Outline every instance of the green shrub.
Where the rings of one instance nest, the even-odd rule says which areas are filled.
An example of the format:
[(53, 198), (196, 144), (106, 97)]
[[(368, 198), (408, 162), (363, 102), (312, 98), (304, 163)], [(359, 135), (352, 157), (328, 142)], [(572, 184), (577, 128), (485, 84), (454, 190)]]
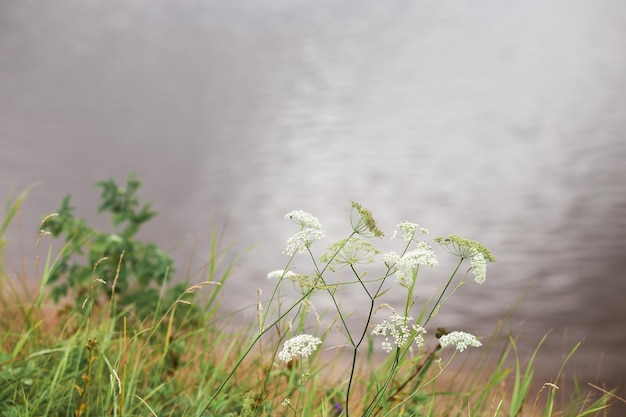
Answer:
[[(97, 288), (110, 298), (114, 297), (118, 308), (124, 309), (131, 307), (140, 318), (153, 316), (159, 304), (159, 290), (173, 273), (173, 261), (167, 253), (159, 249), (156, 245), (139, 241), (136, 236), (143, 224), (154, 217), (157, 213), (151, 209), (151, 204), (141, 205), (135, 195), (141, 184), (131, 173), (125, 188), (118, 186), (113, 179), (97, 182), (96, 186), (102, 189), (99, 213), (105, 212), (110, 213), (114, 232), (108, 233), (89, 226), (83, 219), (75, 217), (70, 194), (64, 198), (58, 212), (45, 218), (42, 225), (42, 231), (56, 238), (64, 238), (66, 242), (51, 270), (47, 281), (51, 289), (51, 296), (57, 303), (62, 297), (69, 296), (80, 306), (88, 296), (98, 297)], [(170, 290), (170, 294), (180, 294), (182, 289), (177, 286)], [(166, 302), (163, 308), (170, 304)]]

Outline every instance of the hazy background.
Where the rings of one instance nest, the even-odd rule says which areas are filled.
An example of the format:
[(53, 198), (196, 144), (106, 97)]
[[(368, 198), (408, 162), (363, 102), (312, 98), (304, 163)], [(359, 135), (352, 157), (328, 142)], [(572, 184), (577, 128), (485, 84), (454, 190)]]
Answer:
[[(41, 215), (56, 211), (64, 194), (71, 193), (79, 215), (104, 228), (109, 220), (95, 215), (100, 195), (92, 183), (112, 176), (122, 183), (131, 170), (145, 183), (140, 195), (161, 213), (141, 235), (172, 251), (182, 275), (196, 245), (196, 263), (207, 260), (210, 232), (226, 224), (224, 243), (235, 243), (235, 254), (254, 244), (224, 290), (229, 309), (253, 304), (258, 286), (269, 292), (266, 272), (284, 267), (283, 245), (296, 228), (282, 218), (291, 209), (303, 209), (319, 217), (329, 237), (325, 245), (349, 232), (348, 216), (350, 199), (369, 207), (389, 236), (399, 221), (417, 221), (435, 236), (454, 233), (485, 243), (497, 257), (484, 286), (467, 285), (433, 324), (487, 335), (533, 281), (535, 285), (516, 313), (524, 352), (531, 350), (546, 331), (554, 329), (542, 360), (545, 379), (555, 376), (564, 352), (585, 337), (574, 366), (586, 381), (622, 383), (626, 372), (626, 163), (626, 3), (619, 0), (502, 2), (498, 1), (175, 1), (47, 1), (7, 0), (0, 2), (0, 199), (34, 184), (19, 221), (10, 231), (7, 258), (10, 271), (32, 270), (35, 234)], [(420, 301), (435, 292), (449, 270), (445, 261), (440, 271), (421, 277)], [(357, 306), (361, 295), (345, 291), (341, 297), (346, 306)], [(393, 291), (391, 302), (402, 303), (402, 291)], [(393, 241), (380, 244), (391, 250)]]

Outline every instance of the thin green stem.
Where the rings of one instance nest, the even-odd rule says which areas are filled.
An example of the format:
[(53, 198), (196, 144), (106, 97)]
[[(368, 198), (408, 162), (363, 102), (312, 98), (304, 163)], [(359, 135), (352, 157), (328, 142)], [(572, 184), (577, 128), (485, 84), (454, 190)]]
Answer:
[(272, 324), (268, 326), (259, 333), (245, 351), (240, 356), (230, 372), (223, 381), (208, 401), (205, 407), (202, 408), (201, 415), (207, 410), (232, 377), (243, 361), (263, 335), (279, 322), (306, 298), (307, 298), (313, 290), (312, 289), (304, 295), (295, 303), (275, 320)]
[(376, 393), (373, 399), (372, 399), (363, 413), (363, 417), (370, 416), (372, 413), (375, 406), (379, 402), (387, 388), (391, 382), (398, 366), (400, 357), (399, 352), (400, 348), (397, 348), (396, 350), (394, 359), (390, 370), (384, 383), (380, 389)]
[(373, 314), (374, 305), (374, 301), (380, 292), (385, 281), (389, 274), (390, 269), (388, 269), (381, 281), (373, 297), (372, 296), (356, 271), (351, 264), (351, 269), (363, 287), (370, 299), (370, 306), (365, 325), (363, 329), (364, 329), (358, 342), (353, 349), (353, 355), (349, 380), (346, 395), (345, 405), (346, 417), (349, 417), (349, 401), (352, 384), (355, 371), (358, 350), (364, 339)]
[(352, 360), (349, 380), (346, 395), (345, 405), (346, 417), (349, 417), (349, 401), (352, 384), (356, 367), (357, 356), (358, 350), (365, 337), (372, 315), (374, 307), (374, 298), (372, 297), (351, 264), (351, 268), (361, 283), (368, 296), (370, 299), (370, 305), (369, 310), (363, 332), (359, 340), (353, 347), (353, 356)]
[(459, 262), (456, 267), (443, 290), (440, 294), (440, 295), (435, 304), (428, 315), (423, 325), (425, 328), (425, 326), (429, 321), (432, 317), (435, 311), (439, 308), (439, 304), (448, 288), (459, 269), (464, 259), (465, 258), (460, 258)]
[[(292, 255), (286, 265), (283, 274), (280, 278), (278, 283), (274, 286), (274, 288), (267, 305), (266, 310), (267, 311), (269, 312), (271, 304), (272, 304), (281, 286), (285, 274), (293, 260), (295, 256), (296, 255)], [(260, 330), (264, 328), (265, 322), (267, 315), (267, 314), (263, 315), (262, 316), (260, 326)]]
[[(330, 259), (326, 264), (322, 270), (320, 271), (315, 260), (315, 258), (309, 248), (307, 248), (313, 262), (316, 273), (320, 280), (321, 280), (324, 287), (330, 296), (341, 321), (347, 337), (351, 345), (355, 347), (355, 344), (343, 315), (330, 286), (327, 285), (325, 279), (324, 281), (323, 275), (329, 267), (335, 258), (341, 250), (345, 245), (345, 243), (337, 249)], [(357, 233), (353, 231), (345, 240), (346, 244), (350, 238)]]
[(408, 317), (408, 313), (411, 307), (412, 303), (414, 290), (419, 270), (419, 264), (412, 275), (412, 281), (410, 286), (408, 289), (407, 297), (406, 299), (404, 313), (404, 317)]

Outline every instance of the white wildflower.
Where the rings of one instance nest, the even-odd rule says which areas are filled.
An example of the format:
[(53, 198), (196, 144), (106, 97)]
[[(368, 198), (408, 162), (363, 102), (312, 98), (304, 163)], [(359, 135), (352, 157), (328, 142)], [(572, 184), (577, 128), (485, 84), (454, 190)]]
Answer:
[[(377, 325), (372, 332), (373, 335), (379, 335), (386, 336), (382, 344), (383, 349), (387, 352), (391, 352), (394, 347), (401, 348), (408, 340), (413, 330), (415, 333), (415, 343), (422, 347), (424, 340), (422, 335), (427, 331), (421, 326), (417, 325), (413, 325), (409, 328), (408, 323), (414, 319), (411, 317), (404, 317), (394, 314), (389, 318), (389, 321), (385, 320)], [(388, 335), (393, 337), (393, 346), (389, 339)]]
[(285, 215), (285, 220), (290, 220), (297, 224), (301, 225), (304, 228), (309, 228), (319, 230), (322, 228), (318, 218), (308, 213), (301, 210), (293, 210)]
[(476, 337), (468, 333), (460, 331), (455, 331), (441, 336), (439, 340), (439, 343), (442, 349), (450, 346), (454, 346), (460, 352), (464, 351), (468, 347), (479, 347), (483, 345), (478, 341)]
[(413, 329), (416, 333), (415, 338), (414, 340), (418, 347), (421, 347), (424, 343), (423, 333), (424, 334), (428, 333), (427, 332), (425, 328), (419, 325), (415, 325), (414, 324)]
[(309, 357), (317, 348), (322, 342), (320, 339), (307, 334), (301, 334), (291, 338), (284, 343), (283, 348), (279, 354), (279, 359), (287, 363), (294, 359), (296, 356), (300, 356), (304, 358)]
[(284, 399), (281, 403), (281, 406), (285, 407), (287, 406), (291, 406), (291, 402), (289, 398)]
[(424, 265), (433, 268), (438, 266), (438, 261), (430, 246), (425, 242), (417, 242), (417, 248), (406, 253), (396, 261), (396, 280), (404, 287), (408, 288), (412, 285), (419, 266)]
[(297, 233), (287, 240), (286, 247), (283, 252), (284, 253), (290, 256), (292, 256), (298, 253), (302, 253), (316, 241), (326, 236), (323, 231), (318, 229), (310, 228), (306, 227)]
[(482, 252), (477, 252), (470, 260), (470, 262), (472, 267), (472, 271), (474, 275), (474, 281), (479, 284), (483, 284), (486, 279), (486, 268), (487, 262)]
[(393, 266), (399, 261), (400, 257), (395, 251), (393, 251), (383, 254), (383, 260), (385, 264), (389, 269)]
[(287, 278), (289, 279), (296, 275), (293, 271), (289, 270), (290, 271), (286, 271), (283, 269), (279, 270), (271, 271), (271, 272), (267, 274), (267, 278), (270, 279), (274, 279)]
[(400, 237), (407, 242), (413, 240), (416, 234), (416, 233), (421, 234), (428, 234), (428, 230), (424, 228), (419, 227), (419, 225), (415, 223), (407, 222), (402, 222), (396, 226), (400, 231), (393, 231), (392, 240), (400, 234)]

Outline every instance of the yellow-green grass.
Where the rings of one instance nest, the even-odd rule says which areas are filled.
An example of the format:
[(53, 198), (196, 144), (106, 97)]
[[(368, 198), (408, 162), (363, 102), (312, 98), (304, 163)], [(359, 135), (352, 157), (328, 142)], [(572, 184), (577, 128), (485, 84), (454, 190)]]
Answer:
[[(204, 410), (206, 402), (222, 384), (256, 337), (254, 323), (242, 327), (232, 316), (204, 315), (200, 324), (186, 316), (186, 303), (174, 303), (166, 315), (149, 322), (137, 322), (130, 311), (113, 312), (115, 306), (103, 300), (89, 301), (85, 311), (39, 301), (38, 293), (21, 295), (10, 286), (5, 275), (0, 318), (2, 329), (0, 361), (0, 414), (4, 416), (94, 416), (105, 415), (128, 416), (207, 416), (268, 415), (335, 416), (335, 404), (343, 410), (348, 371), (347, 355), (340, 349), (323, 349), (310, 360), (285, 364), (275, 358), (279, 348), (278, 335), (268, 334), (258, 340), (208, 409)], [(515, 342), (512, 338), (503, 345), (502, 327), (493, 335), (493, 344), (465, 359), (458, 353), (454, 367), (445, 368), (448, 357), (436, 358), (424, 374), (419, 373), (428, 360), (427, 352), (417, 352), (399, 368), (384, 399), (372, 415), (409, 416), (608, 416), (606, 405), (611, 397), (596, 390), (583, 387), (563, 403), (555, 400), (558, 382), (538, 388), (533, 375), (534, 355), (523, 362), (516, 355)], [(381, 362), (379, 355), (367, 354), (360, 358), (351, 399), (351, 415), (360, 415), (376, 390)], [(289, 397), (297, 412), (280, 404)], [(307, 371), (309, 375), (304, 391), (300, 380)], [(199, 291), (214, 291), (210, 284)]]

